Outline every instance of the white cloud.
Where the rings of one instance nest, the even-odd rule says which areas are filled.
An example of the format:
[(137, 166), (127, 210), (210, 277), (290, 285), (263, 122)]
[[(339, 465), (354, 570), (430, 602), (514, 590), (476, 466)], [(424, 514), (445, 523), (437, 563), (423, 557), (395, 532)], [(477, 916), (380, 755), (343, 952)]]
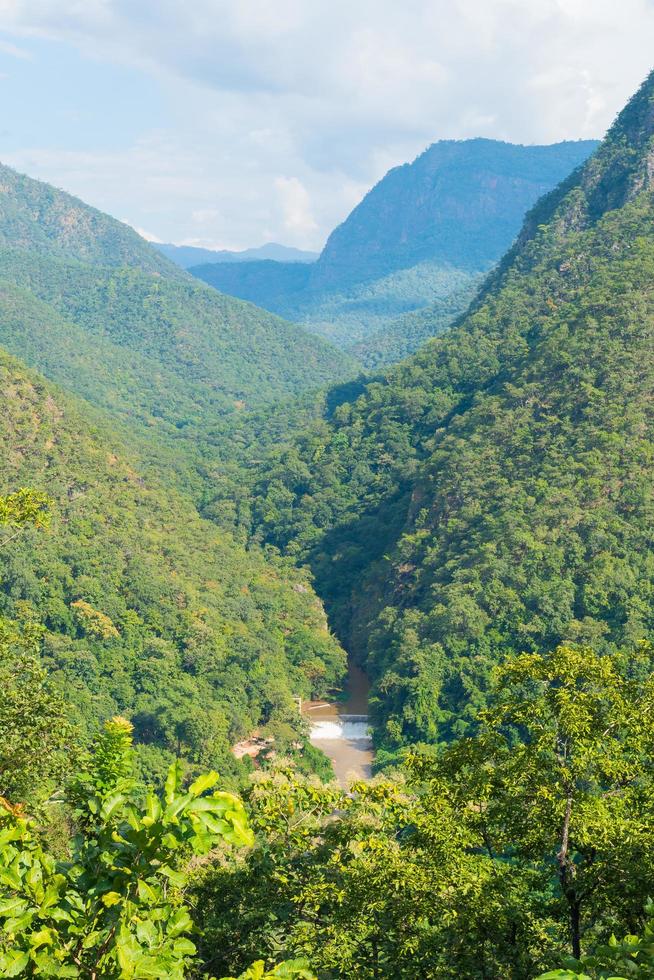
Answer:
[[(137, 226), (132, 226), (134, 230), (143, 238), (147, 241), (153, 243), (160, 243), (161, 241), (159, 238), (146, 230)], [(129, 224), (124, 218), (122, 223)]]
[(69, 188), (107, 209), (130, 214), (134, 223), (155, 228), (159, 237), (202, 241), (223, 247), (244, 247), (274, 236), (292, 244), (316, 246), (386, 168), (411, 158), (435, 139), (481, 135), (526, 142), (599, 136), (651, 67), (654, 33), (654, 7), (650, 0), (473, 0), (241, 0), (138, 0), (0, 0), (0, 28), (23, 49), (32, 37), (58, 39), (76, 45), (85, 56), (137, 68), (158, 82), (170, 108), (167, 126), (125, 146), (117, 133), (114, 153), (92, 146), (73, 155), (35, 142), (13, 154), (13, 162)]
[(10, 42), (0, 40), (0, 54), (4, 54), (20, 60), (32, 60), (32, 56), (30, 52)]
[(311, 203), (309, 194), (306, 188), (297, 177), (290, 177), (280, 176), (275, 179), (274, 183), (279, 195), (283, 215), (284, 227), (291, 232), (307, 236), (318, 227), (311, 210)]

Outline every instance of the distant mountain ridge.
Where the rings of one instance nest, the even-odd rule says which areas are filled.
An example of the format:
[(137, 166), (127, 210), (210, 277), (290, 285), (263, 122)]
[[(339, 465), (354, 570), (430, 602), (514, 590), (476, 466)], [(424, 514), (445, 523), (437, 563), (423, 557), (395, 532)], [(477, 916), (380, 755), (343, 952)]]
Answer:
[(311, 263), (318, 259), (320, 253), (302, 250), (276, 243), (267, 243), (261, 246), (238, 251), (220, 250), (167, 243), (152, 243), (160, 252), (184, 269), (201, 264), (210, 264), (215, 262), (228, 263), (237, 263), (253, 261), (270, 260), (293, 263)]
[[(584, 161), (597, 145), (596, 141), (565, 142), (548, 146), (523, 146), (485, 139), (439, 141), (431, 146), (414, 161), (393, 169), (369, 192), (343, 223), (332, 232), (317, 262), (299, 268), (287, 263), (245, 263), (236, 267), (204, 264), (189, 269), (194, 275), (223, 292), (243, 298), (294, 321), (346, 348), (369, 351), (364, 358), (388, 362), (414, 350), (425, 338), (419, 331), (410, 332), (405, 343), (398, 331), (398, 318), (434, 304), (452, 308), (452, 319), (466, 307), (454, 305), (449, 298), (469, 297), (476, 282), (499, 260), (518, 233), (525, 214), (534, 203)], [(379, 337), (379, 356), (373, 348), (375, 341), (366, 338)], [(382, 336), (386, 327), (392, 330), (391, 337)]]

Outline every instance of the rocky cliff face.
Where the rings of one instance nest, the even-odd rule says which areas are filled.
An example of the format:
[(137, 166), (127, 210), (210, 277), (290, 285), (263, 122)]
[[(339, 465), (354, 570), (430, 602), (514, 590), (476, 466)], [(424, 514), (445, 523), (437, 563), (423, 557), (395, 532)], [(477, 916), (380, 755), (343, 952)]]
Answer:
[(391, 170), (366, 196), (344, 223), (334, 230), (312, 272), (313, 288), (335, 282), (360, 282), (428, 259), (474, 271), (490, 268), (517, 235), (526, 212), (540, 197), (587, 159), (597, 144), (593, 141), (566, 142), (550, 146), (521, 146), (484, 139), (436, 142), (412, 163)]

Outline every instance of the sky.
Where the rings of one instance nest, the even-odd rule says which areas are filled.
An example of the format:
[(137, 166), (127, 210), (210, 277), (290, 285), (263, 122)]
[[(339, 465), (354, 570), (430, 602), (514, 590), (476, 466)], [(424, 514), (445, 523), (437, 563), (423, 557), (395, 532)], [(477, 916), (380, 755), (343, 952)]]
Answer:
[(654, 65), (654, 0), (270, 0), (0, 0), (0, 161), (52, 183), (138, 228), (147, 238), (218, 248), (244, 248), (270, 241), (319, 250), (330, 232), (389, 168), (410, 160), (438, 139), (483, 136), (530, 144), (602, 136), (618, 111)]

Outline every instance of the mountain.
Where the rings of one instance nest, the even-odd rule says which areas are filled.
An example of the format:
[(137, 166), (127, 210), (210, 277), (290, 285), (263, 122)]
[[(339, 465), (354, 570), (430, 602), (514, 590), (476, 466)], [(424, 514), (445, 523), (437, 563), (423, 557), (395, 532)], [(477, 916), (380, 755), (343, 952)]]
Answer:
[[(566, 142), (549, 146), (522, 146), (484, 139), (441, 141), (432, 145), (412, 163), (392, 169), (331, 234), (317, 262), (298, 271), (285, 263), (231, 267), (201, 264), (191, 269), (194, 275), (218, 289), (250, 301), (297, 322), (344, 347), (365, 342), (369, 347), (387, 326), (396, 331), (400, 316), (433, 304), (452, 307), (452, 319), (465, 309), (465, 300), (480, 277), (498, 261), (517, 235), (526, 211), (588, 157), (597, 144), (593, 141)], [(409, 332), (405, 343), (397, 345), (398, 356), (424, 338)]]
[(218, 250), (165, 243), (153, 243), (160, 252), (184, 269), (201, 264), (222, 263), (236, 263), (265, 260), (293, 263), (312, 263), (318, 258), (319, 253), (294, 248), (276, 243), (267, 243), (262, 246), (238, 251)]
[(598, 145), (595, 141), (565, 142), (547, 146), (523, 146), (487, 139), (447, 140), (434, 143), (412, 163), (392, 169), (363, 199), (344, 222), (331, 233), (315, 271), (315, 284), (358, 283), (428, 261), (475, 271), (487, 269), (499, 259), (518, 233), (526, 211), (542, 195), (583, 162)]
[(354, 362), (324, 342), (266, 312), (212, 290), (186, 274), (125, 225), (58, 190), (0, 166), (0, 345), (70, 390), (130, 421), (165, 429), (173, 435), (200, 421), (205, 425), (244, 409), (301, 392), (354, 373)]
[(8, 248), (109, 267), (129, 266), (152, 274), (174, 275), (174, 267), (168, 262), (130, 227), (87, 205), (81, 201), (47, 184), (30, 178), (0, 164), (0, 249)]
[(300, 737), (295, 697), (340, 680), (344, 656), (327, 629), (325, 617), (305, 575), (251, 546), (247, 550), (213, 523), (200, 518), (191, 502), (175, 490), (165, 469), (153, 474), (115, 433), (107, 416), (63, 392), (0, 350), (2, 479), (0, 494), (25, 486), (45, 492), (52, 501), (53, 517), (49, 530), (6, 534), (1, 543), (0, 614), (20, 623), (38, 622), (43, 628), (43, 661), (66, 697), (71, 716), (89, 736), (101, 721), (115, 714), (129, 715), (135, 727), (141, 768), (148, 779), (159, 779), (169, 763), (180, 754), (189, 766), (216, 766), (228, 775), (238, 769), (228, 747), (261, 725), (283, 745)]
[(514, 652), (550, 649), (560, 641), (590, 643), (600, 650), (630, 649), (654, 633), (652, 530), (654, 522), (654, 73), (622, 112), (593, 156), (529, 212), (516, 242), (457, 325), (404, 362), (344, 399), (327, 400), (323, 419), (271, 454), (256, 489), (255, 519), (259, 535), (311, 564), (318, 591), (326, 602), (338, 632), (374, 681), (372, 708), (379, 744), (391, 752), (410, 742), (447, 740), (470, 731), (476, 710), (484, 705), (493, 666)]

